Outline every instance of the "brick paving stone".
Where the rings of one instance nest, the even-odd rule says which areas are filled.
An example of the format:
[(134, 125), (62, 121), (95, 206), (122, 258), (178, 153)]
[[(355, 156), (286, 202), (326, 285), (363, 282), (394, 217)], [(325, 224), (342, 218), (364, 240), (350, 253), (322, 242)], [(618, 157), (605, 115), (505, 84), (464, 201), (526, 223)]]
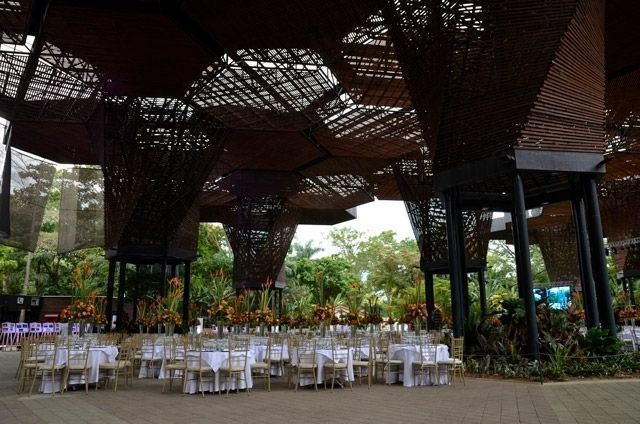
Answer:
[(539, 423), (550, 424), (561, 423), (640, 423), (640, 380), (598, 380), (542, 384), (503, 380), (467, 378), (467, 386), (421, 387), (407, 388), (397, 385), (375, 384), (370, 390), (365, 386), (354, 385), (353, 391), (340, 389), (333, 391), (301, 389), (297, 392), (287, 388), (286, 381), (277, 378), (272, 382), (272, 392), (267, 392), (259, 385), (248, 395), (244, 392), (231, 394), (228, 398), (220, 395), (182, 395), (175, 387), (173, 393), (161, 393), (161, 382), (153, 379), (135, 380), (132, 387), (121, 386), (118, 392), (107, 390), (90, 391), (87, 397), (82, 390), (54, 396), (38, 394), (32, 396), (16, 394), (15, 368), (19, 358), (19, 352), (0, 352), (0, 415), (2, 422), (37, 423), (138, 423), (142, 424), (185, 423), (234, 423), (251, 422), (256, 424), (281, 423), (296, 421), (314, 424), (327, 423), (413, 423), (448, 424)]

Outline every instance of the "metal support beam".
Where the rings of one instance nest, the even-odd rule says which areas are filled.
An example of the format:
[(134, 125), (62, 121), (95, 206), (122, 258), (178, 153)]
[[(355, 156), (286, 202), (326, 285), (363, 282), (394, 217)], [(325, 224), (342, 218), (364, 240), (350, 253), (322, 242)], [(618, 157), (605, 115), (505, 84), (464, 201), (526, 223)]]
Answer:
[(486, 301), (486, 282), (484, 269), (477, 272), (477, 276), (479, 288), (479, 300), (480, 304), (481, 316), (483, 318), (487, 315), (486, 306), (487, 302)]
[(584, 198), (588, 228), (593, 275), (595, 286), (595, 290), (597, 297), (597, 307), (601, 326), (606, 329), (614, 336), (617, 331), (615, 318), (613, 312), (605, 250), (604, 246), (602, 226), (597, 194), (596, 176), (586, 176), (582, 178), (584, 190)]
[(629, 291), (630, 301), (632, 305), (636, 305), (635, 299), (634, 286), (635, 280), (633, 277), (629, 277), (627, 278), (628, 282), (628, 287)]
[[(183, 322), (183, 329), (189, 329), (189, 311), (190, 293), (191, 289), (190, 285), (191, 275), (191, 262), (187, 261), (184, 265), (183, 293), (183, 302), (182, 306)], [(174, 269), (175, 265), (171, 268)]]
[[(519, 227), (515, 224), (516, 218), (516, 212), (514, 208), (512, 208), (510, 213), (511, 217), (512, 225), (512, 235), (514, 242), (514, 248), (515, 246), (515, 242), (519, 237)], [(519, 278), (517, 281), (517, 289), (519, 298), (523, 299), (525, 295), (521, 284)], [(520, 258), (516, 252), (514, 255), (517, 273), (521, 269), (521, 265)]]
[(161, 282), (160, 289), (161, 295), (162, 297), (166, 297), (167, 293), (167, 261), (166, 257), (165, 257), (162, 264), (161, 265)]
[(517, 264), (517, 271), (518, 283), (525, 308), (525, 314), (527, 329), (527, 348), (530, 358), (536, 360), (540, 359), (538, 340), (538, 331), (536, 317), (536, 308), (533, 293), (533, 287), (530, 257), (527, 220), (525, 202), (525, 196), (522, 178), (517, 172), (514, 176), (514, 205), (513, 226), (518, 231), (514, 231), (514, 238), (515, 254), (518, 259)]
[(173, 278), (177, 276), (177, 264), (173, 263), (172, 265), (171, 263), (170, 273), (170, 277)]
[(457, 220), (455, 219), (457, 202), (455, 198), (459, 195), (457, 189), (451, 189), (443, 192), (444, 203), (446, 215), (446, 224), (450, 277), (453, 329), (454, 336), (459, 337), (463, 336), (464, 323), (462, 303), (462, 275), (464, 271), (464, 264), (460, 262), (460, 249), (458, 233)]
[(5, 145), (6, 147), (4, 164), (2, 174), (2, 179), (0, 197), (0, 238), (7, 239), (11, 236), (11, 217), (10, 213), (11, 183), (11, 148), (9, 144), (11, 129), (10, 125), (5, 136)]
[(425, 293), (427, 313), (427, 321), (428, 329), (433, 329), (433, 314), (435, 307), (434, 284), (433, 273), (429, 271), (425, 271)]
[(124, 296), (126, 288), (126, 262), (121, 261), (119, 271), (119, 282), (117, 303), (116, 324), (116, 330), (121, 331), (125, 329), (124, 324)]
[(461, 294), (463, 317), (463, 323), (469, 317), (469, 284), (466, 266), (466, 259), (464, 233), (464, 221), (462, 211), (462, 206), (460, 192), (461, 191), (457, 190), (453, 200), (454, 204), (456, 227), (458, 246), (457, 252), (460, 258), (459, 259), (461, 266)]
[(107, 322), (106, 331), (111, 331), (113, 320), (113, 298), (115, 278), (116, 263), (115, 259), (109, 259), (108, 275), (106, 293), (106, 300), (105, 311)]
[(573, 218), (576, 235), (576, 240), (580, 270), (580, 275), (587, 328), (592, 328), (599, 325), (599, 316), (597, 308), (597, 304), (596, 295), (591, 264), (591, 259), (588, 236), (588, 229), (586, 223), (586, 219), (581, 187), (575, 187), (575, 194), (571, 201)]

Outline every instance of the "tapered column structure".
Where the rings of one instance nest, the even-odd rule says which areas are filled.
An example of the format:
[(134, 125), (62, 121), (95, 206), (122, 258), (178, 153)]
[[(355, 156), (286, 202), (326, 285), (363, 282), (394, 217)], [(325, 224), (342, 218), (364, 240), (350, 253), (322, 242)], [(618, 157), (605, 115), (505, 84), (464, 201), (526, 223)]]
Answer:
[(612, 335), (616, 334), (616, 324), (612, 306), (608, 272), (605, 252), (601, 219), (598, 201), (595, 177), (589, 176), (583, 178), (584, 190), (584, 197), (588, 228), (592, 268), (597, 298), (597, 307), (601, 326), (609, 331)]
[(425, 271), (425, 293), (427, 313), (428, 314), (427, 319), (428, 327), (429, 329), (433, 328), (433, 314), (435, 307), (434, 282), (433, 276), (434, 277), (433, 273), (429, 271)]
[(116, 329), (120, 331), (124, 330), (124, 309), (126, 285), (126, 262), (121, 261), (119, 271), (119, 282), (117, 304), (116, 325)]
[(183, 328), (188, 330), (189, 324), (189, 308), (191, 289), (190, 283), (191, 283), (191, 262), (185, 262), (184, 267), (183, 290), (182, 315), (183, 313)]
[(277, 196), (243, 196), (238, 198), (223, 218), (224, 228), (228, 238), (234, 254), (233, 280), (237, 291), (243, 288), (254, 289), (260, 289), (262, 284), (268, 281), (275, 282), (284, 262), (285, 257), (300, 219), (300, 209), (288, 203), (284, 198)]
[(525, 198), (523, 183), (520, 175), (516, 173), (514, 177), (514, 187), (513, 198), (514, 204), (513, 227), (517, 229), (514, 232), (514, 240), (515, 252), (517, 259), (517, 270), (518, 284), (522, 298), (524, 302), (527, 328), (527, 351), (532, 359), (538, 360), (540, 356), (538, 342), (538, 332), (536, 318), (536, 308), (533, 293), (533, 285), (530, 258)]
[(106, 293), (106, 299), (105, 312), (107, 321), (107, 325), (106, 327), (107, 331), (111, 331), (112, 326), (113, 322), (113, 299), (115, 278), (116, 262), (113, 258), (109, 260), (108, 275)]
[(599, 325), (599, 319), (593, 275), (591, 265), (591, 257), (589, 245), (588, 232), (581, 187), (577, 187), (576, 194), (571, 202), (573, 219), (576, 230), (576, 237), (578, 256), (580, 267), (580, 276), (583, 295), (583, 302), (585, 310), (585, 314), (586, 324), (589, 329)]
[(456, 218), (457, 212), (456, 208), (457, 204), (456, 196), (459, 194), (454, 190), (448, 190), (443, 193), (446, 214), (448, 251), (451, 295), (453, 326), (453, 332), (455, 337), (459, 337), (463, 336), (464, 322), (464, 318), (462, 300), (462, 284), (463, 280), (464, 264), (461, 260), (462, 255), (460, 253), (461, 247), (459, 243), (460, 238), (458, 233), (461, 229), (458, 226), (458, 221)]
[(483, 317), (485, 317), (487, 313), (486, 308), (487, 301), (486, 294), (486, 282), (484, 269), (477, 272), (477, 276), (479, 289), (479, 296), (481, 315)]

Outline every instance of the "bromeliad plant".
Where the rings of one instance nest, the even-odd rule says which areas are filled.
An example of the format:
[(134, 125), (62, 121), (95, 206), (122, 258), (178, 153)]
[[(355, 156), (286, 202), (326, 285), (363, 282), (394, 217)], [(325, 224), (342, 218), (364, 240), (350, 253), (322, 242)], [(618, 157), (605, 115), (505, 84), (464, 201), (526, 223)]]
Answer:
[(211, 284), (211, 303), (207, 311), (209, 318), (215, 321), (227, 321), (228, 315), (227, 311), (231, 304), (234, 298), (234, 293), (232, 284), (230, 279), (226, 277), (222, 268), (216, 273), (211, 275), (212, 279)]
[(94, 303), (95, 314), (93, 318), (94, 325), (107, 325), (106, 308), (106, 298), (102, 297), (98, 298), (96, 297), (93, 303)]
[(274, 322), (273, 312), (270, 307), (272, 302), (273, 297), (273, 293), (271, 289), (274, 283), (269, 279), (261, 284), (261, 291), (258, 297), (258, 308), (253, 312), (252, 316), (253, 320), (260, 324), (272, 325)]
[(155, 323), (160, 324), (181, 326), (182, 322), (182, 315), (180, 312), (180, 307), (183, 294), (183, 289), (181, 281), (178, 277), (173, 277), (168, 282), (167, 297), (158, 296), (155, 301), (153, 306)]
[(71, 284), (72, 290), (72, 297), (71, 304), (62, 310), (59, 314), (61, 321), (73, 322), (88, 319), (92, 319), (96, 313), (94, 303), (96, 296), (95, 291), (89, 285), (89, 280), (93, 272), (93, 269), (89, 261), (85, 261), (82, 265), (78, 266), (74, 271), (74, 277)]
[(348, 309), (346, 316), (343, 321), (348, 325), (358, 327), (363, 324), (362, 310), (363, 296), (361, 284), (359, 282), (355, 282), (347, 294), (345, 299), (345, 303)]
[[(379, 298), (374, 294), (367, 298), (365, 305), (365, 322), (369, 324), (377, 325), (383, 322), (382, 313), (383, 313), (381, 303), (380, 305)], [(426, 318), (426, 304), (424, 309), (425, 313)]]

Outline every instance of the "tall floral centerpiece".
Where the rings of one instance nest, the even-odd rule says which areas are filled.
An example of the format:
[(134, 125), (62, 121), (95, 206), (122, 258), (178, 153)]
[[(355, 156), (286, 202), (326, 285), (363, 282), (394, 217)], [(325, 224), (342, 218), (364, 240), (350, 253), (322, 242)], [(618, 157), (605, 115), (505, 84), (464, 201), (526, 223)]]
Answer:
[(88, 281), (93, 272), (93, 268), (88, 260), (83, 263), (74, 270), (74, 276), (71, 285), (72, 295), (71, 304), (60, 312), (60, 318), (65, 321), (79, 324), (80, 336), (84, 336), (86, 322), (91, 321), (96, 314), (94, 304), (96, 296), (94, 291), (90, 286)]
[(340, 321), (335, 313), (335, 306), (332, 302), (328, 302), (324, 305), (316, 304), (312, 316), (311, 321), (314, 325), (318, 327), (321, 337), (326, 337), (326, 329), (332, 324), (338, 324)]
[(401, 321), (408, 324), (413, 325), (416, 334), (419, 334), (422, 327), (424, 324), (426, 326), (427, 311), (426, 304), (423, 300), (424, 298), (424, 291), (422, 290), (423, 284), (417, 276), (413, 289), (410, 293), (403, 306), (403, 314)]
[(253, 303), (254, 295), (250, 290), (244, 289), (239, 293), (238, 293), (226, 309), (226, 321), (233, 325), (235, 333), (240, 333), (241, 326), (248, 324), (251, 318), (251, 311)]
[(253, 318), (259, 326), (259, 332), (261, 336), (264, 336), (266, 327), (272, 325), (274, 322), (273, 312), (271, 308), (272, 299), (274, 298), (271, 289), (274, 283), (269, 279), (261, 284), (261, 291), (258, 297), (258, 307), (253, 313)]
[(103, 328), (107, 324), (106, 309), (106, 297), (95, 297), (94, 304), (95, 314), (93, 318), (93, 325), (99, 328)]
[(179, 277), (173, 277), (168, 282), (167, 296), (161, 299), (158, 310), (159, 314), (158, 321), (165, 325), (165, 336), (172, 336), (176, 325), (180, 326), (182, 323), (182, 316), (179, 309), (183, 295), (183, 288)]
[(352, 337), (356, 335), (357, 329), (359, 327), (363, 324), (364, 320), (362, 313), (362, 309), (363, 297), (361, 284), (359, 282), (355, 282), (351, 287), (346, 296), (346, 305), (348, 309), (343, 321), (345, 324), (350, 326)]
[(380, 326), (383, 321), (382, 314), (382, 307), (379, 301), (379, 298), (374, 294), (373, 294), (367, 298), (365, 305), (365, 321), (370, 327), (371, 333), (375, 329)]
[(209, 319), (215, 322), (219, 338), (223, 338), (223, 330), (225, 325), (229, 322), (228, 318), (232, 301), (234, 296), (233, 287), (230, 280), (225, 275), (223, 269), (220, 269), (216, 274), (210, 274), (211, 280), (211, 300), (207, 312)]
[(188, 310), (188, 314), (189, 320), (188, 325), (192, 333), (195, 333), (195, 330), (199, 323), (198, 317), (200, 316), (201, 306), (198, 302), (193, 301), (189, 303)]
[(142, 334), (146, 331), (149, 332), (149, 327), (154, 324), (154, 319), (151, 312), (152, 308), (146, 299), (138, 299), (136, 306), (136, 322), (138, 325), (140, 334)]

